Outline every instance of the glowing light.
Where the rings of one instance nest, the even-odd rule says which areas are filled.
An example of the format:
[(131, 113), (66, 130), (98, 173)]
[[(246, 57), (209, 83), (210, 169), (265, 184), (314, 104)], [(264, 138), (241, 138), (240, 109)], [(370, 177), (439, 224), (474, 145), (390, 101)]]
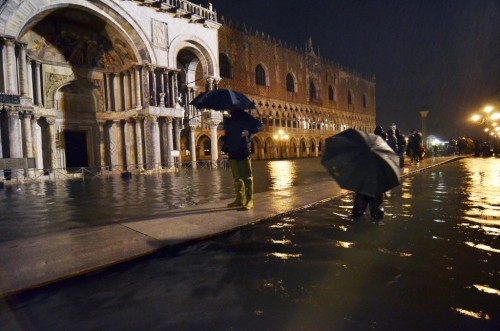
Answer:
[(472, 121), (477, 122), (481, 119), (481, 116), (477, 114), (474, 114), (471, 118)]
[(487, 251), (496, 253), (500, 253), (500, 250), (498, 249), (493, 248), (490, 246), (483, 244), (475, 244), (471, 242), (465, 242), (465, 244), (471, 247)]
[(479, 290), (480, 291), (491, 294), (495, 294), (500, 296), (500, 291), (485, 285), (478, 285), (474, 284), (473, 286)]
[(292, 243), (291, 240), (284, 239), (282, 240), (277, 240), (271, 239), (271, 242), (274, 244), (288, 245)]
[(454, 310), (464, 315), (472, 317), (477, 319), (481, 319), (488, 320), (490, 319), (489, 315), (482, 312), (478, 312), (478, 313), (460, 308), (451, 308)]
[(335, 246), (340, 247), (346, 248), (350, 248), (355, 245), (353, 244), (355, 243), (350, 242), (336, 241)]
[(303, 255), (301, 254), (294, 254), (286, 253), (274, 252), (267, 255), (268, 256), (273, 256), (279, 258), (283, 260), (287, 260), (291, 258), (299, 258)]

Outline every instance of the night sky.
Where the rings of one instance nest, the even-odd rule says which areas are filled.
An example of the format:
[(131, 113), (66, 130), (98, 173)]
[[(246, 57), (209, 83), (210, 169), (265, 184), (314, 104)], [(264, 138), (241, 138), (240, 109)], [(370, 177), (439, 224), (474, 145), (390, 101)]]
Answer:
[(375, 75), (377, 80), (377, 123), (386, 128), (394, 121), (404, 134), (413, 128), (421, 129), (420, 110), (428, 110), (427, 131), (443, 140), (463, 135), (477, 137), (480, 133), (478, 126), (471, 124), (469, 120), (471, 114), (481, 108), (493, 98), (500, 98), (500, 0), (247, 0), (211, 0), (217, 15), (264, 32), (276, 38), (303, 49), (308, 38), (312, 38), (314, 48), (319, 51), (321, 56), (369, 76)]

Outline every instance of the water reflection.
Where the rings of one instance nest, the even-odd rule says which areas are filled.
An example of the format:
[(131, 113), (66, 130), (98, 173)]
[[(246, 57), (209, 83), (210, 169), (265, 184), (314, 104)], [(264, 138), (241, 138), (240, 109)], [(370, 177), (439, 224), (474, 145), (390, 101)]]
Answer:
[[(464, 215), (471, 210), (487, 212), (498, 207), (481, 195), (481, 187), (474, 187), (469, 166), (489, 160), (471, 159), (446, 165), (437, 171), (424, 171), (406, 178), (402, 186), (392, 191), (385, 203), (388, 217), (385, 226), (376, 226), (367, 218), (353, 221), (347, 216), (352, 205), (352, 195), (346, 195), (315, 207), (305, 209), (222, 236), (67, 282), (17, 297), (9, 303), (8, 312), (0, 315), (0, 325), (7, 314), (14, 315), (20, 329), (29, 329), (33, 324), (42, 329), (70, 329), (76, 325), (85, 325), (87, 329), (238, 330), (459, 330), (497, 330), (496, 309), (498, 305), (498, 223), (486, 225), (464, 220)], [(143, 198), (145, 203), (159, 195), (158, 203), (166, 202), (167, 186), (177, 182), (173, 178), (170, 184), (158, 187), (159, 193), (149, 192)], [(179, 185), (189, 191), (190, 182), (182, 179)], [(477, 190), (474, 202), (468, 199), (471, 190)], [(213, 185), (203, 180), (192, 185)], [(217, 195), (216, 188), (207, 187), (207, 191)], [(412, 194), (412, 199), (404, 198), (405, 193)]]
[(296, 165), (292, 160), (287, 160), (281, 161), (269, 162), (268, 165), (271, 181), (270, 190), (279, 190), (289, 188), (291, 187), (297, 175), (297, 169)]
[[(229, 169), (200, 169), (184, 169), (180, 172), (146, 175), (138, 175), (126, 180), (112, 176), (87, 180), (37, 182), (19, 186), (7, 186), (0, 191), (0, 224), (3, 230), (0, 234), (0, 242), (13, 239), (69, 229), (99, 225), (161, 215), (164, 211), (233, 198), (233, 180)], [(259, 161), (253, 163), (254, 173), (254, 189), (256, 193), (331, 179), (317, 158), (281, 161)]]

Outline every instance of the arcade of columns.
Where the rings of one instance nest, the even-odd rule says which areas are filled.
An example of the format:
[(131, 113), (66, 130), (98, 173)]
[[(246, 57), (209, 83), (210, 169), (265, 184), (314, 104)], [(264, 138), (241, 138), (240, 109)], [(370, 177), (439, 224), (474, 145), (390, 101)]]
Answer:
[[(197, 87), (189, 87), (179, 92), (178, 75), (180, 71), (176, 69), (156, 68), (151, 65), (135, 65), (126, 72), (116, 73), (101, 72), (102, 78), (92, 80), (103, 84), (102, 109), (96, 111), (96, 120), (89, 131), (94, 138), (96, 130), (98, 146), (89, 145), (89, 167), (106, 167), (111, 170), (153, 169), (168, 168), (174, 166), (174, 150), (180, 150), (181, 130), (185, 127), (189, 128), (189, 145), (191, 166), (196, 166), (195, 130), (200, 126), (199, 113), (189, 103), (195, 95)], [(0, 106), (6, 113), (8, 133), (0, 136), (8, 141), (8, 148), (2, 149), (0, 143), (0, 158), (34, 158), (37, 170), (25, 172), (30, 177), (45, 169), (66, 168), (62, 139), (62, 134), (65, 129), (57, 98), (50, 104), (52, 100), (45, 100), (43, 90), (42, 77), (43, 63), (26, 55), (26, 45), (9, 38), (3, 38), (2, 62), (4, 71), (5, 94)], [(215, 166), (218, 158), (217, 128), (222, 118), (220, 113), (213, 113), (204, 119), (204, 124), (210, 128), (211, 144), (211, 159)], [(208, 78), (206, 84), (206, 89), (217, 88), (217, 78)], [(45, 126), (47, 133), (47, 143), (42, 142), (44, 135), (40, 132)], [(11, 101), (11, 96), (21, 96), (17, 100)], [(94, 146), (99, 153), (93, 153)]]

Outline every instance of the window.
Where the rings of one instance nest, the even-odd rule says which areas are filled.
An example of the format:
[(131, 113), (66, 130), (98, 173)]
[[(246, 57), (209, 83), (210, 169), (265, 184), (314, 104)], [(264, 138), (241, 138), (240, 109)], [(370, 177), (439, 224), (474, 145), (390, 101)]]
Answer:
[(286, 90), (289, 92), (295, 92), (295, 87), (294, 80), (293, 76), (289, 73), (286, 77)]
[(332, 86), (329, 86), (328, 94), (328, 98), (330, 101), (334, 101), (335, 97), (334, 92), (334, 90)]
[(219, 54), (219, 58), (220, 74), (221, 78), (232, 78), (232, 74), (231, 65), (229, 61), (229, 59), (225, 54), (221, 53)]
[(266, 83), (266, 74), (264, 68), (260, 64), (256, 66), (255, 72), (255, 76), (256, 84), (262, 86), (267, 86)]
[(352, 105), (353, 103), (352, 96), (352, 92), (350, 91), (348, 91), (348, 105)]
[(316, 91), (316, 87), (315, 87), (314, 83), (311, 82), (309, 86), (309, 97), (311, 100), (316, 99), (317, 99)]

